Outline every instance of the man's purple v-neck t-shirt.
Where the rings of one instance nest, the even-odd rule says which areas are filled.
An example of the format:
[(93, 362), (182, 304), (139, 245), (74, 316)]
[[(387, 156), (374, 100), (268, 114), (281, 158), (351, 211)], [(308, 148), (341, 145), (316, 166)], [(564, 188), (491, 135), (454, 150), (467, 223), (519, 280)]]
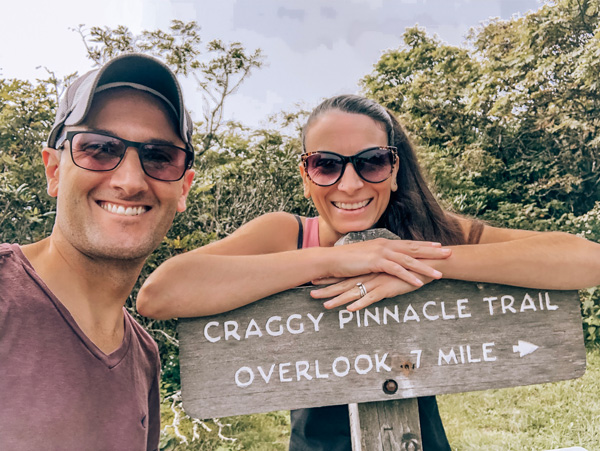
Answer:
[(121, 346), (109, 355), (104, 354), (83, 332), (65, 307), (52, 293), (36, 273), (18, 245), (0, 244), (0, 449), (13, 450), (154, 450), (158, 448), (160, 425), (159, 377), (160, 367), (157, 345), (143, 328), (124, 310), (124, 337)]

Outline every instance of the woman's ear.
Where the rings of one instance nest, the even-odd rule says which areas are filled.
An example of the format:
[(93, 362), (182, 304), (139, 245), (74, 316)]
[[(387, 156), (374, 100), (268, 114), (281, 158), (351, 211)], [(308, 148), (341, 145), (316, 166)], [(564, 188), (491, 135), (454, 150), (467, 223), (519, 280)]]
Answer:
[(311, 196), (310, 189), (311, 183), (306, 173), (304, 165), (300, 162), (299, 167), (299, 168), (303, 182), (303, 193), (305, 198), (309, 199)]
[(391, 190), (392, 192), (396, 192), (398, 188), (397, 180), (397, 176), (399, 168), (399, 166), (398, 162), (396, 162), (393, 169), (391, 177), (392, 177), (391, 186)]

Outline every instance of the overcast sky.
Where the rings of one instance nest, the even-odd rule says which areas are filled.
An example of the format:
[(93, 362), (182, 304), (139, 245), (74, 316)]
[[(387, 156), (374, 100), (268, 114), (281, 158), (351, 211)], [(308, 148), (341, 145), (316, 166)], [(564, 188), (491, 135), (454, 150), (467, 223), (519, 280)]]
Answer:
[[(358, 93), (358, 80), (371, 71), (383, 51), (400, 47), (403, 29), (417, 24), (446, 42), (455, 45), (461, 45), (469, 29), (493, 17), (508, 19), (514, 14), (524, 14), (541, 6), (538, 0), (197, 0), (105, 0), (99, 3), (80, 0), (13, 0), (3, 2), (0, 20), (0, 77), (28, 79), (45, 78), (44, 66), (61, 76), (77, 71), (83, 73), (92, 68), (79, 35), (71, 30), (81, 23), (89, 27), (127, 25), (135, 34), (144, 29), (168, 28), (172, 19), (199, 22), (204, 43), (217, 38), (228, 42), (239, 41), (249, 50), (261, 48), (266, 57), (266, 65), (251, 76), (226, 106), (226, 116), (254, 126), (261, 124), (269, 114), (291, 109), (299, 103), (308, 108), (313, 107), (323, 98), (342, 93)], [(201, 99), (191, 82), (184, 82), (186, 101), (195, 118), (200, 119)]]

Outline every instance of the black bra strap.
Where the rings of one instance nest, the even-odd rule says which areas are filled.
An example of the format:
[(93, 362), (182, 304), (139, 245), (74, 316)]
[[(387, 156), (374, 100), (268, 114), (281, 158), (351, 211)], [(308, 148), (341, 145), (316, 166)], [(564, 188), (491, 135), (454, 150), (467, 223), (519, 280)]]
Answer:
[(303, 245), (303, 227), (302, 222), (300, 216), (296, 215), (294, 215), (298, 223), (299, 227), (297, 243), (297, 249), (302, 249)]

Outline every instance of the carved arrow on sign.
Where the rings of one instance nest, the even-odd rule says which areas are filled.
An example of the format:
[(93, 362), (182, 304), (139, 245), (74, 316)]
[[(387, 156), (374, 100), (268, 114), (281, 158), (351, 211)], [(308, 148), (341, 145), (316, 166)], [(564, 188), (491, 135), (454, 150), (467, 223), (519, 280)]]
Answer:
[(522, 357), (526, 355), (530, 354), (537, 350), (539, 346), (533, 344), (525, 341), (519, 340), (517, 345), (513, 345), (513, 351), (514, 353), (519, 352), (519, 356)]

